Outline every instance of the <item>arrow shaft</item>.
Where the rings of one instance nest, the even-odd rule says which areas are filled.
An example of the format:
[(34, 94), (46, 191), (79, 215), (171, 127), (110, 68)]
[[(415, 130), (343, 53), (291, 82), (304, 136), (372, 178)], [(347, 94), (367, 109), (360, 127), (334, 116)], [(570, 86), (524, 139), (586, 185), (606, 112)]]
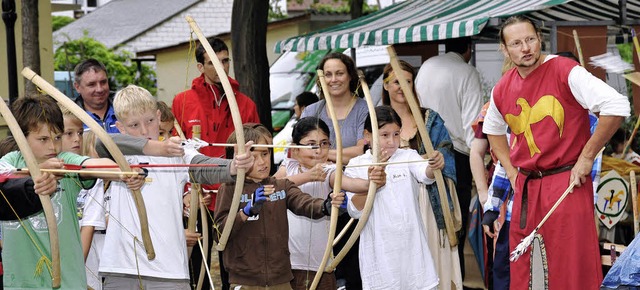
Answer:
[[(215, 164), (134, 164), (129, 166), (132, 168), (182, 168), (187, 167), (192, 168), (197, 168), (204, 167), (202, 168), (213, 167), (225, 167), (225, 165)], [(112, 168), (118, 168), (118, 165), (82, 165), (64, 164), (63, 166), (68, 169), (74, 170), (85, 169)]]

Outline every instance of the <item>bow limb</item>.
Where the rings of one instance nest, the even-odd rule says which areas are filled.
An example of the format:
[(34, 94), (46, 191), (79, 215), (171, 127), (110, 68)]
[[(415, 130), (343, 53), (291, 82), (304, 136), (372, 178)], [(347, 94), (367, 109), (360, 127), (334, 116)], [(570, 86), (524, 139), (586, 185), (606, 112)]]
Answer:
[[(187, 232), (192, 233), (196, 232), (197, 217), (199, 206), (199, 195), (200, 185), (192, 182), (190, 190), (191, 196), (189, 207), (189, 215), (187, 225)], [(183, 140), (187, 140), (181, 128), (176, 120), (174, 120), (174, 126), (179, 136)], [(192, 129), (192, 136), (195, 137), (200, 138), (200, 125), (194, 125)], [(187, 247), (188, 257), (190, 257), (193, 250), (193, 246)]]
[[(351, 235), (341, 250), (335, 257), (331, 264), (327, 267), (327, 271), (334, 270), (355, 243), (367, 222), (374, 203), (375, 195), (377, 191), (377, 185), (372, 181), (370, 181), (366, 199), (362, 214), (357, 223)], [(375, 110), (375, 106), (372, 100), (370, 92), (362, 71), (359, 71), (359, 80), (361, 84), (367, 104), (371, 121), (372, 130), (371, 134), (372, 138), (371, 147), (372, 159), (372, 163), (377, 163), (379, 160), (380, 149), (379, 148), (379, 137), (377, 116)]]
[[(210, 58), (218, 75), (221, 82), (229, 104), (229, 108), (231, 113), (236, 135), (237, 145), (236, 150), (239, 155), (245, 153), (245, 140), (243, 130), (242, 120), (234, 93), (224, 68), (217, 57), (213, 49), (195, 21), (191, 16), (185, 16), (186, 20), (195, 34), (196, 34), (201, 44)], [(241, 197), (245, 179), (245, 169), (238, 168), (237, 171), (234, 193), (229, 211), (229, 213), (237, 213), (239, 209)], [(223, 230), (216, 247), (218, 251), (223, 251), (230, 236), (234, 220), (233, 218), (227, 218), (225, 222)]]
[[(49, 196), (38, 195), (39, 198), (42, 204), (48, 228), (52, 261), (52, 288), (59, 288), (61, 285), (61, 276), (59, 243), (57, 222), (55, 216), (54, 210)], [(41, 174), (37, 161), (17, 121), (4, 101), (0, 101), (0, 113), (4, 118), (20, 150), (31, 175), (33, 179), (38, 178)]]
[[(204, 243), (200, 244), (202, 253), (204, 257), (203, 258), (199, 275), (196, 286), (196, 290), (200, 290), (202, 288), (207, 265), (206, 259), (209, 255), (209, 234), (207, 216), (207, 209), (202, 203), (198, 202), (201, 190), (201, 188), (199, 184), (192, 183), (192, 191), (191, 189), (192, 197), (190, 203), (190, 215), (188, 221), (188, 231), (193, 233), (196, 231), (197, 213), (199, 208), (201, 219), (201, 226), (203, 242)], [(174, 127), (177, 133), (182, 140), (186, 140), (186, 137), (176, 118), (174, 120)], [(192, 129), (192, 138), (200, 138), (201, 130), (200, 125), (194, 125)], [(188, 247), (188, 256), (190, 257), (194, 247)], [(194, 200), (194, 191), (198, 198)], [(197, 184), (197, 188), (193, 187)]]
[[(126, 159), (113, 140), (102, 127), (81, 108), (70, 99), (49, 83), (27, 67), (22, 70), (22, 75), (31, 81), (45, 92), (52, 97), (61, 105), (65, 107), (70, 111), (92, 130), (103, 143), (111, 155), (122, 171), (130, 172), (131, 169)], [(141, 233), (143, 244), (149, 260), (155, 259), (155, 252), (150, 235), (146, 210), (143, 198), (140, 190), (134, 190), (132, 194), (137, 211), (141, 229)]]
[[(208, 211), (204, 205), (200, 202), (200, 198), (202, 191), (201, 185), (196, 183), (191, 183), (190, 215), (188, 222), (188, 231), (196, 233), (196, 226), (198, 210), (200, 210), (202, 235), (204, 241), (204, 245), (201, 249), (203, 256), (200, 272), (196, 286), (197, 290), (203, 289), (202, 288), (204, 280), (204, 275), (206, 271), (205, 267), (209, 267), (206, 261), (209, 253), (208, 234), (209, 233), (208, 229), (207, 216)], [(201, 129), (200, 125), (194, 125), (192, 128), (192, 138), (201, 138)], [(193, 248), (193, 247), (189, 249), (189, 257)], [(176, 121), (175, 125), (179, 126)]]
[(205, 204), (200, 203), (200, 213), (202, 225), (202, 241), (203, 239), (202, 249), (204, 256), (201, 265), (200, 273), (198, 278), (196, 290), (201, 290), (203, 285), (204, 277), (206, 270), (211, 263), (207, 264), (206, 257), (209, 257), (209, 236), (208, 221), (207, 217), (208, 213), (208, 209), (203, 205)]
[[(343, 163), (342, 158), (342, 148), (343, 150), (340, 128), (338, 120), (336, 116), (327, 84), (324, 78), (324, 74), (323, 70), (317, 70), (318, 79), (321, 85), (328, 114), (331, 119), (334, 130), (336, 142), (336, 166), (333, 192), (340, 192), (342, 184), (342, 179), (343, 171), (342, 167)], [(327, 243), (320, 266), (312, 282), (310, 289), (313, 290), (317, 287), (332, 252), (333, 241), (336, 233), (337, 224), (339, 213), (339, 208), (333, 205), (330, 216), (330, 225)]]
[[(396, 73), (395, 75), (400, 85), (415, 120), (417, 128), (422, 140), (423, 145), (427, 155), (431, 155), (434, 151), (432, 143), (428, 133), (427, 133), (425, 121), (413, 91), (409, 86), (407, 81), (402, 74)], [(433, 170), (435, 177), (439, 195), (442, 203), (442, 210), (445, 222), (446, 232), (450, 242), (451, 247), (456, 246), (458, 242), (450, 209), (449, 201), (443, 176), (441, 170)], [(393, 71), (398, 72), (402, 70), (399, 63), (394, 48), (388, 45), (387, 49), (390, 57), (390, 61)]]

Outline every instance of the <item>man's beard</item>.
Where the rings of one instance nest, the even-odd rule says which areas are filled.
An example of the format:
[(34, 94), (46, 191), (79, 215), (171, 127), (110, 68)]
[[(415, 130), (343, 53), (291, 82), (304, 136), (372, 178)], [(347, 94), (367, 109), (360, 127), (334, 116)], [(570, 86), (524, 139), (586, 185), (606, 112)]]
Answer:
[(541, 55), (536, 55), (538, 56), (534, 58), (534, 62), (533, 62), (530, 64), (525, 64), (525, 61), (523, 61), (517, 64), (514, 64), (518, 67), (524, 68), (528, 68), (533, 66), (538, 63), (540, 56)]

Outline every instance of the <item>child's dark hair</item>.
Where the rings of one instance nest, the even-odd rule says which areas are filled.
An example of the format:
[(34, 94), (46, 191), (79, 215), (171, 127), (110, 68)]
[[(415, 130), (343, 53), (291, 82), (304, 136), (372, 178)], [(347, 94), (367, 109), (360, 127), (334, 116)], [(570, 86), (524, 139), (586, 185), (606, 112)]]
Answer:
[(7, 136), (7, 137), (0, 141), (0, 157), (4, 156), (5, 155), (10, 152), (19, 150), (19, 148), (13, 136)]
[(318, 101), (319, 99), (317, 95), (311, 92), (305, 91), (296, 96), (296, 102), (300, 108), (305, 107), (314, 103)]
[[(383, 105), (384, 106), (379, 106), (375, 108), (375, 112), (377, 116), (378, 128), (380, 128), (388, 124), (393, 123), (402, 128), (402, 123), (399, 116), (391, 106)], [(365, 120), (364, 126), (364, 130), (367, 130), (368, 132), (372, 132), (372, 125), (370, 117), (370, 113)]]
[(321, 130), (326, 136), (330, 136), (330, 132), (328, 127), (326, 123), (320, 119), (316, 117), (306, 117), (301, 119), (295, 124), (293, 128), (292, 135), (293, 144), (300, 144), (299, 142), (305, 137), (312, 131), (317, 130)]
[(52, 132), (59, 133), (64, 132), (64, 121), (62, 112), (54, 99), (49, 96), (43, 95), (21, 97), (12, 104), (12, 111), (21, 129), (25, 136), (28, 136), (30, 131), (36, 131), (41, 124), (46, 124)]
[[(256, 144), (267, 144), (271, 143), (272, 137), (270, 132), (264, 125), (255, 123), (248, 123), (243, 125), (243, 131), (245, 142), (252, 141)], [(234, 147), (226, 147), (225, 152), (225, 158), (230, 159), (234, 159)], [(227, 144), (235, 144), (237, 143), (235, 131), (227, 139)]]
[(176, 119), (175, 118), (170, 108), (166, 103), (162, 101), (158, 101), (157, 104), (158, 108), (161, 112), (161, 116), (160, 121), (163, 122), (172, 122)]
[(622, 144), (625, 144), (627, 134), (624, 129), (620, 128), (616, 130), (616, 131), (610, 139), (609, 143), (612, 147), (612, 148), (615, 153), (616, 147), (617, 147)]

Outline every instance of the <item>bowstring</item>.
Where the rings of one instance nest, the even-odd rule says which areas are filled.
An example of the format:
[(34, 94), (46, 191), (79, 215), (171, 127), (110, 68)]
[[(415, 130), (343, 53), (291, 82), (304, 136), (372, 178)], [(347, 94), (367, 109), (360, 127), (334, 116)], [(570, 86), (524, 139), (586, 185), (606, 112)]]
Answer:
[[(188, 84), (189, 82), (189, 72), (190, 66), (192, 61), (195, 61), (195, 52), (196, 48), (195, 44), (195, 40), (193, 36), (194, 33), (193, 30), (190, 30), (189, 43), (189, 48), (187, 54), (187, 59), (186, 63), (187, 63), (185, 70), (185, 76), (184, 89), (188, 89), (189, 88)], [(183, 98), (182, 102), (180, 110), (181, 110), (181, 122), (184, 121), (184, 117), (186, 102)], [(182, 94), (186, 96), (186, 91)], [(182, 124), (179, 125), (182, 127)]]
[[(105, 206), (101, 203), (96, 200), (93, 196), (89, 195), (98, 205), (104, 209), (106, 214), (115, 221), (127, 233), (132, 237), (134, 246), (133, 248), (139, 285), (140, 290), (144, 290), (142, 279), (140, 272), (139, 265), (136, 243), (144, 248), (144, 246), (137, 236), (133, 234), (130, 230), (125, 227), (121, 221), (114, 217), (110, 214), (110, 210), (107, 210)], [(40, 100), (42, 110), (41, 115), (44, 119), (46, 124), (50, 124), (48, 121), (47, 115), (42, 104), (42, 100)], [(38, 93), (49, 96), (48, 94), (38, 86), (36, 84), (35, 87)], [(69, 178), (74, 182), (81, 188), (84, 188), (80, 182), (74, 178)], [(50, 134), (50, 139), (51, 137), (53, 141), (53, 135), (51, 135), (52, 130), (49, 130)], [(64, 134), (64, 127), (62, 132)], [(68, 174), (63, 175), (67, 176)], [(86, 262), (85, 265), (86, 268)]]
[[(204, 253), (204, 249), (200, 241), (203, 237), (201, 236), (198, 240), (198, 244), (200, 248), (201, 253), (203, 256), (202, 262), (207, 270), (207, 274), (209, 275), (209, 280), (211, 281), (212, 279), (210, 271), (209, 272), (211, 262), (207, 263)], [(197, 191), (198, 196), (196, 196), (201, 204), (204, 197), (203, 190), (202, 188)], [(188, 173), (191, 183), (194, 183), (194, 177), (189, 169)], [(210, 211), (205, 208), (207, 214), (213, 222), (213, 218), (211, 215)], [(201, 231), (204, 232), (204, 224), (201, 220)], [(209, 256), (212, 257), (213, 255), (210, 250)], [(214, 290), (214, 285), (210, 282), (211, 286)], [(217, 233), (217, 225), (214, 224)], [(194, 214), (189, 211), (189, 215)], [(198, 278), (196, 278), (196, 283), (198, 282)], [(220, 236), (218, 233), (218, 240)], [(191, 271), (193, 275), (193, 269)], [(189, 262), (191, 263), (191, 258)], [(193, 196), (190, 198), (194, 198)], [(197, 211), (195, 214), (197, 215)], [(193, 268), (193, 264), (191, 264)]]
[(9, 206), (11, 210), (16, 217), (18, 222), (25, 232), (30, 240), (37, 250), (41, 255), (41, 257), (37, 263), (36, 268), (34, 272), (34, 276), (40, 276), (42, 271), (42, 264), (46, 265), (49, 272), (52, 277), (53, 275), (52, 264), (51, 260), (47, 257), (42, 248), (38, 245), (36, 240), (33, 234), (35, 233), (30, 232), (26, 227), (24, 221), (19, 216), (17, 212), (7, 198), (4, 192), (0, 189), (0, 194)]
[[(329, 106), (325, 99), (325, 103), (323, 105), (324, 108), (318, 108), (315, 113), (316, 123), (315, 130), (319, 130), (319, 123), (321, 120), (320, 116), (324, 110), (326, 112), (328, 117), (330, 117), (326, 107)], [(306, 272), (305, 283), (305, 289), (309, 289), (309, 287), (312, 281), (310, 279), (310, 271), (308, 268)], [(358, 80), (356, 89), (351, 94), (352, 99), (359, 96), (359, 91), (361, 84)], [(314, 187), (319, 187), (314, 190), (320, 189), (322, 192), (324, 180), (314, 182)], [(309, 243), (308, 252), (307, 267), (310, 263), (311, 259), (311, 243)], [(319, 95), (324, 98), (324, 94), (322, 91), (322, 86), (318, 83), (317, 83)], [(312, 238), (312, 227), (309, 227), (309, 242)], [(331, 171), (333, 172), (329, 172), (327, 177), (330, 181), (330, 175), (336, 173), (336, 171)], [(334, 137), (336, 134), (336, 130), (334, 127), (333, 129)], [(334, 253), (332, 253), (330, 259), (334, 259)], [(310, 211), (310, 219), (312, 219), (312, 211)], [(324, 272), (324, 269), (318, 269), (319, 271)], [(327, 150), (332, 150), (332, 146)], [(333, 123), (329, 122), (331, 125), (333, 127)], [(336, 150), (336, 155), (339, 154)], [(331, 134), (328, 135), (329, 139)], [(329, 189), (330, 192), (333, 189)], [(321, 275), (325, 275), (322, 272)], [(347, 115), (345, 119), (349, 116)], [(316, 159), (319, 161), (321, 159)], [(317, 80), (318, 82), (321, 80)], [(321, 148), (318, 150), (322, 150)], [(329, 231), (329, 229), (326, 230)]]
[[(123, 223), (111, 214), (109, 209), (104, 205), (104, 200), (101, 202), (96, 199), (92, 194), (87, 194), (96, 204), (102, 208), (109, 219), (109, 221), (113, 220), (128, 234), (132, 237), (133, 241), (133, 247), (136, 267), (138, 283), (139, 283), (139, 289), (144, 290), (141, 273), (140, 273), (138, 252), (137, 249), (136, 244), (144, 248), (144, 244), (139, 239), (139, 238), (123, 225)], [(80, 187), (84, 188), (80, 182), (80, 181), (68, 174), (63, 175), (69, 178)], [(103, 194), (107, 194), (106, 193), (108, 189), (105, 189)], [(95, 275), (90, 269), (89, 272)], [(86, 263), (85, 264), (85, 268), (87, 268)]]
[[(45, 254), (43, 249), (38, 245), (36, 240), (31, 232), (26, 228), (24, 221), (20, 218), (15, 209), (9, 201), (3, 191), (0, 190), (0, 193), (16, 217), (19, 223), (38, 252), (40, 253), (41, 257), (37, 263), (36, 268), (34, 272), (34, 276), (40, 276), (42, 272), (43, 265), (47, 267), (51, 277), (53, 277), (52, 260)], [(40, 106), (42, 109), (38, 118), (39, 119), (44, 118), (46, 125), (49, 125), (48, 119), (40, 99)], [(37, 92), (43, 95), (43, 91), (37, 86), (35, 86)], [(54, 141), (53, 135), (51, 133), (51, 126), (49, 131), (51, 140)], [(58, 191), (59, 187), (55, 190)]]
[[(205, 267), (210, 283), (211, 288), (215, 289), (212, 280), (211, 274), (209, 270), (212, 262), (213, 255), (210, 251), (209, 255), (211, 260), (207, 264), (206, 257), (202, 243), (199, 242), (203, 237), (198, 238), (198, 244), (203, 258), (202, 263)], [(187, 140), (184, 132), (179, 124), (176, 119), (174, 126), (178, 134), (183, 140)], [(197, 288), (197, 285), (199, 282), (199, 278), (195, 278), (194, 270), (195, 268), (193, 264), (191, 259), (189, 257), (189, 262), (191, 266), (190, 273), (196, 283), (196, 285), (192, 285), (194, 289)], [(203, 202), (204, 196), (203, 188), (201, 186), (199, 190), (195, 192), (199, 195), (195, 197), (199, 199), (199, 202)], [(193, 187), (195, 178), (192, 173), (189, 169), (188, 172), (189, 179)], [(216, 224), (213, 224), (214, 228), (216, 231), (218, 240), (221, 234)], [(213, 217), (210, 211), (205, 208), (206, 213), (213, 223)], [(201, 228), (202, 234), (206, 230), (204, 227), (204, 222), (201, 218)], [(194, 214), (197, 215), (197, 211), (193, 213), (189, 210), (189, 215)], [(184, 101), (183, 104), (183, 108), (182, 112), (184, 113)], [(194, 198), (193, 196), (190, 198)], [(190, 49), (191, 51), (191, 44)]]

